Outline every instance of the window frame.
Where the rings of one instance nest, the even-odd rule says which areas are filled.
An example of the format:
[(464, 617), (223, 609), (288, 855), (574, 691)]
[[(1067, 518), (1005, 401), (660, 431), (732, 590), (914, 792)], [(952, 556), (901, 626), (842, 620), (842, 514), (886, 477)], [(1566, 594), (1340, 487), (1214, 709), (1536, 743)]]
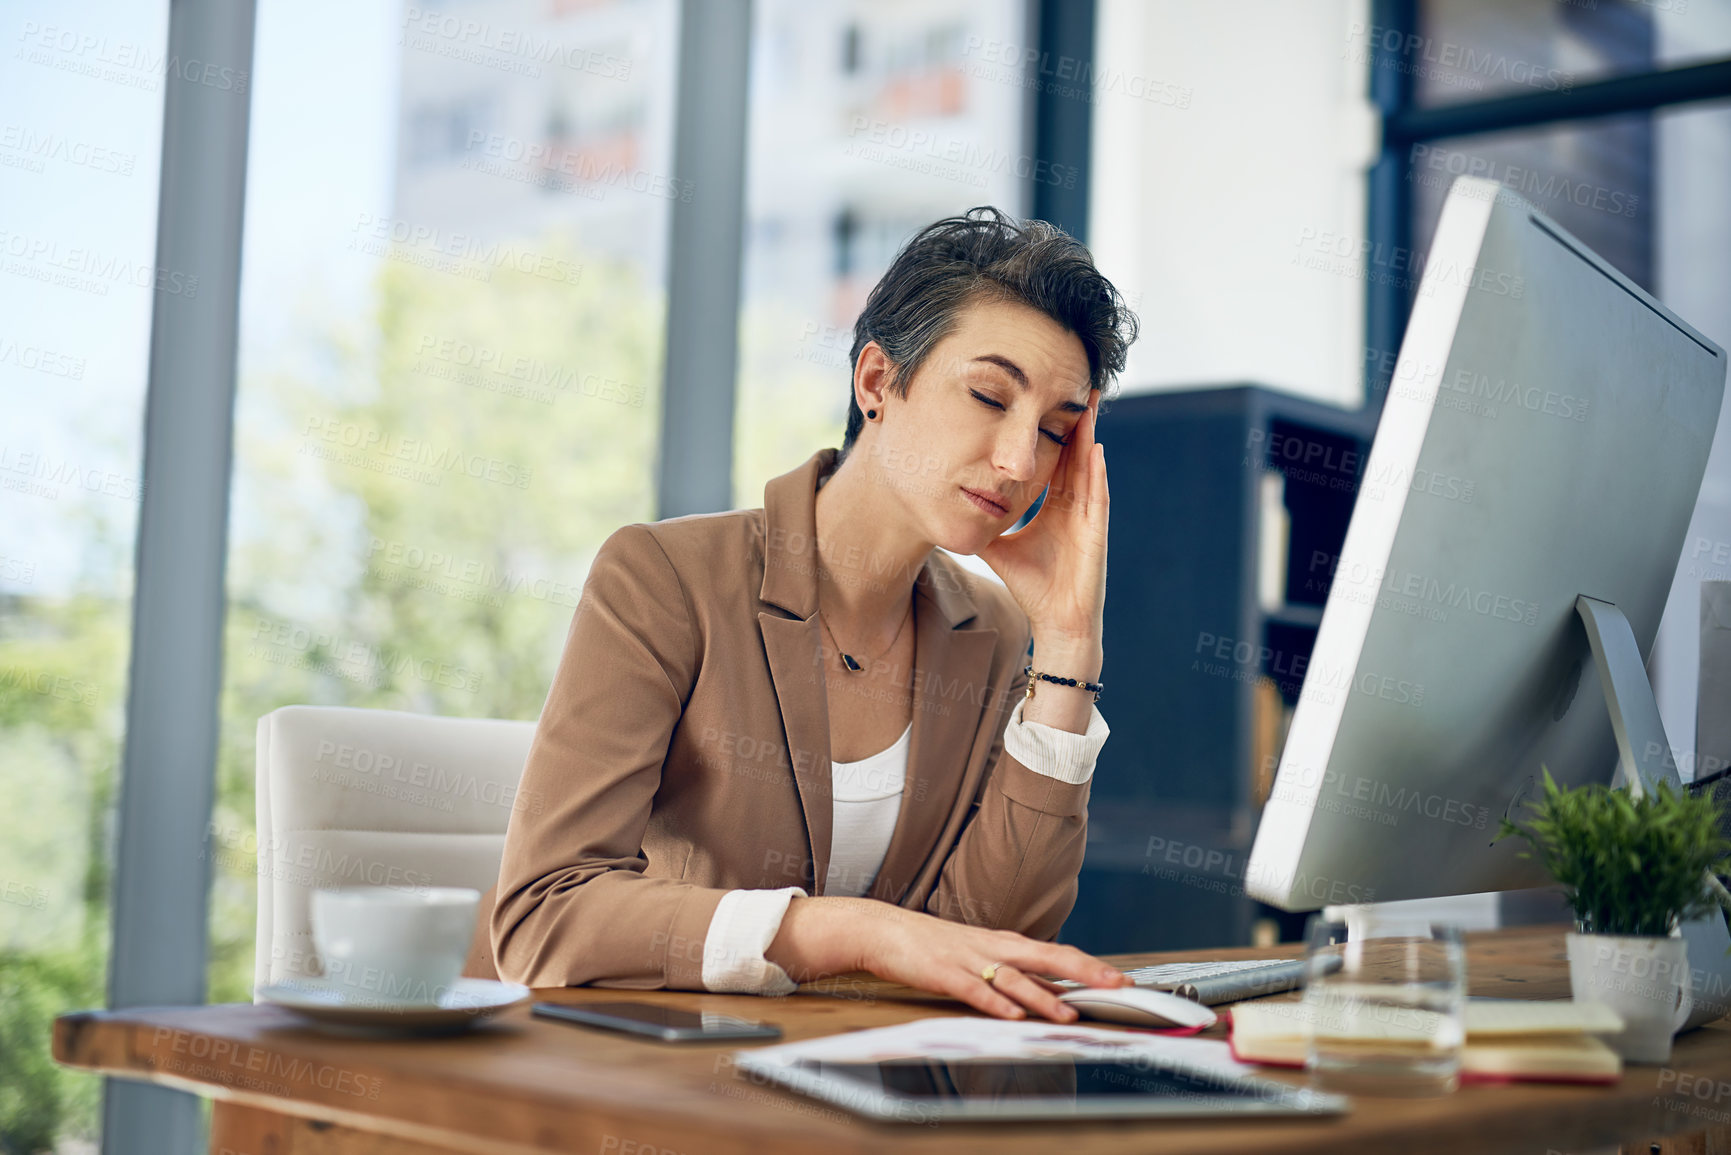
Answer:
[[(1385, 50), (1381, 43), (1398, 35), (1398, 44), (1419, 33), (1419, 0), (1372, 0), (1372, 26), (1387, 33), (1374, 39), (1368, 58), (1370, 97), (1381, 116), (1381, 141), (1377, 159), (1367, 173), (1366, 239), (1375, 251), (1412, 250), (1411, 147), (1483, 133), (1562, 125), (1731, 97), (1731, 58), (1672, 68), (1656, 68), (1577, 85), (1568, 91), (1549, 91), (1423, 106), (1416, 104), (1410, 72), (1394, 65), (1399, 54)], [(1366, 348), (1392, 354), (1400, 348), (1413, 298), (1413, 288), (1397, 277), (1367, 283), (1365, 306)], [(1380, 413), (1393, 371), (1391, 357), (1366, 358), (1365, 409)]]

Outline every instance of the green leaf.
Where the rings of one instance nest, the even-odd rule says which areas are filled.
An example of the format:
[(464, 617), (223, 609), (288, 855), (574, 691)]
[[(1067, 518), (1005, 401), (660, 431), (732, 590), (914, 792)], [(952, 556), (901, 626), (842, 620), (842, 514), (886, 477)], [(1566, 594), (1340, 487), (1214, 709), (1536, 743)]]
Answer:
[(1527, 803), (1533, 817), (1525, 826), (1505, 818), (1500, 822), (1498, 838), (1518, 834), (1530, 847), (1521, 856), (1537, 859), (1560, 887), (1582, 926), (1601, 934), (1663, 935), (1679, 922), (1705, 915), (1724, 902), (1706, 886), (1706, 871), (1731, 872), (1731, 842), (1722, 835), (1720, 806), (1709, 793), (1696, 796), (1665, 783), (1641, 798), (1597, 784), (1568, 789), (1559, 786), (1546, 766), (1542, 766), (1542, 798)]

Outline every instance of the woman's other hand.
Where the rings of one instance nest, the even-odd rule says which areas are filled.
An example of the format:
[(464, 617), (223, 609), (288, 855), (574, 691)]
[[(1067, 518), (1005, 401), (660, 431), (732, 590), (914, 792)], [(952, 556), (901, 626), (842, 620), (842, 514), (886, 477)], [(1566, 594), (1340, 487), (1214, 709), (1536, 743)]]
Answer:
[[(796, 898), (790, 903), (780, 929), (763, 957), (783, 968), (796, 981), (810, 981), (824, 975), (859, 969), (918, 989), (951, 996), (987, 1014), (1008, 1019), (1024, 1018), (1029, 1012), (1057, 1022), (1074, 1022), (1078, 1013), (1056, 998), (1062, 990), (1047, 979), (1071, 979), (1093, 988), (1131, 985), (1120, 970), (1075, 948), (1031, 939), (1015, 932), (965, 925), (867, 898)], [(990, 984), (981, 972), (991, 963), (1000, 964)]]

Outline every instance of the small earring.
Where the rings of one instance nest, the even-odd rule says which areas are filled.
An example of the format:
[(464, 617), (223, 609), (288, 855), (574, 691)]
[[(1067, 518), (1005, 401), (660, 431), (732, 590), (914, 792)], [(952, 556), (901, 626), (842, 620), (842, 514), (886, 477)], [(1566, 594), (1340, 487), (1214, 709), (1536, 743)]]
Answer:
[(868, 411), (866, 415), (869, 420), (875, 420), (877, 414), (875, 409)]

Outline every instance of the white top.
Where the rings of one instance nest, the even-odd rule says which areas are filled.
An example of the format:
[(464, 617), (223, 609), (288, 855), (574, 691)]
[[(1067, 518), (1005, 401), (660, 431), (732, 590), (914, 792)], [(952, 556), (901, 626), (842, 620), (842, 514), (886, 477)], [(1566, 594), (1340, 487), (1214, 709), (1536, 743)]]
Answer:
[[(832, 838), (824, 893), (857, 897), (866, 894), (882, 864), (899, 814), (911, 746), (911, 723), (894, 745), (856, 762), (832, 762)], [(786, 995), (798, 987), (781, 968), (762, 957), (775, 936), (791, 898), (807, 894), (801, 887), (768, 890), (732, 889), (718, 903), (705, 939), (702, 979), (705, 989), (721, 992)], [(1031, 770), (1075, 785), (1088, 781), (1110, 728), (1094, 705), (1085, 735), (1021, 718), (1025, 698), (1014, 708), (1004, 733), (1004, 750)]]
[(899, 814), (909, 761), (912, 722), (890, 747), (856, 762), (832, 762), (832, 833), (830, 858), (826, 875), (825, 893), (857, 897), (867, 893), (883, 860)]

